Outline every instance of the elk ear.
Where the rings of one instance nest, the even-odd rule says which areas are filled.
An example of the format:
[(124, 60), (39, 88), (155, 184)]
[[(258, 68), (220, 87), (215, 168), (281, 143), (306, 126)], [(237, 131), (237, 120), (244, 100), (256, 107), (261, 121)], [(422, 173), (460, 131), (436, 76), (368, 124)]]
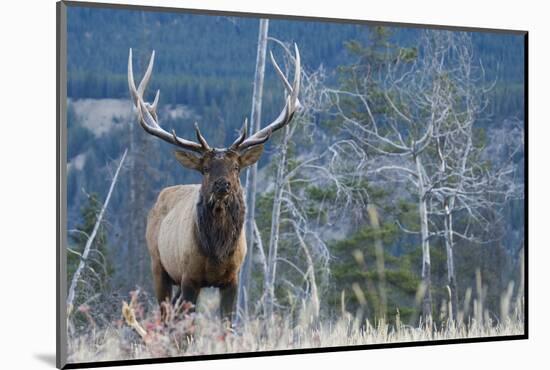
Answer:
[(183, 151), (175, 151), (174, 153), (176, 158), (184, 167), (192, 169), (199, 171), (203, 170), (202, 169), (201, 157), (192, 153), (190, 153)]
[(264, 145), (256, 145), (242, 152), (239, 158), (239, 161), (241, 169), (242, 169), (255, 163), (258, 161), (262, 153), (263, 153)]

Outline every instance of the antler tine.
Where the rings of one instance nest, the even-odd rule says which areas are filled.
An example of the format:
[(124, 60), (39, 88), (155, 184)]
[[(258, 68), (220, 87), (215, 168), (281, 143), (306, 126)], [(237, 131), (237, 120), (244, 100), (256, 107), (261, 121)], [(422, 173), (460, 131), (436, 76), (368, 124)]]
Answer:
[(239, 146), (245, 139), (247, 135), (248, 119), (249, 118), (245, 118), (243, 126), (241, 129), (241, 133), (239, 136), (233, 143), (230, 147), (231, 150), (237, 150)]
[(271, 62), (275, 69), (275, 70), (285, 86), (286, 89), (289, 94), (293, 93), (292, 92), (292, 87), (288, 81), (286, 77), (280, 68), (273, 55), (272, 51), (270, 49), (270, 58)]
[(129, 51), (128, 68), (128, 81), (130, 93), (134, 104), (137, 109), (138, 115), (138, 121), (145, 131), (152, 135), (179, 147), (201, 153), (209, 149), (208, 145), (204, 145), (206, 142), (199, 131), (201, 144), (181, 138), (176, 135), (174, 130), (170, 133), (161, 128), (158, 123), (157, 110), (160, 94), (160, 90), (157, 90), (154, 100), (152, 104), (148, 103), (143, 100), (143, 96), (152, 74), (155, 52), (153, 51), (145, 74), (138, 87), (136, 88), (133, 74), (132, 53), (131, 47)]
[[(150, 79), (154, 62), (155, 51), (153, 51), (145, 74), (137, 89), (133, 78), (132, 51), (131, 47), (129, 53), (128, 70), (128, 77), (129, 87), (135, 106), (137, 107), (139, 98), (143, 99), (143, 95)], [(160, 90), (157, 91), (153, 104), (145, 103), (148, 111), (152, 114), (153, 118), (157, 121), (157, 115), (156, 110), (158, 105)]]
[(132, 48), (129, 49), (128, 68), (128, 81), (130, 93), (132, 97), (135, 106), (137, 107), (138, 105), (138, 96), (137, 91), (134, 80), (133, 73), (133, 69), (132, 58), (133, 60), (132, 52)]
[(156, 121), (158, 121), (157, 116), (156, 110), (158, 105), (160, 93), (160, 90), (157, 90), (154, 101), (153, 102), (151, 106), (151, 112)]
[(288, 95), (285, 100), (285, 106), (277, 118), (267, 126), (260, 130), (250, 137), (242, 142), (237, 148), (241, 150), (256, 145), (264, 143), (268, 140), (272, 132), (276, 131), (289, 123), (292, 119), (296, 111), (301, 108), (301, 104), (298, 98), (301, 78), (301, 66), (299, 50), (296, 44), (294, 44), (295, 54), (295, 70), (293, 83), (292, 87), (276, 62), (271, 51), (270, 53), (271, 61), (285, 88), (288, 93)]
[(301, 77), (301, 61), (299, 51), (296, 43), (294, 43), (294, 46), (296, 57), (295, 63), (296, 67), (295, 71), (294, 78), (291, 102), (293, 102), (295, 108), (301, 108), (301, 105), (298, 99), (298, 94), (300, 89)]
[(297, 94), (299, 90), (300, 86), (301, 76), (301, 64), (299, 51), (296, 44), (294, 44), (295, 52), (296, 55), (295, 60), (296, 69), (295, 72), (294, 87), (290, 85), (285, 75), (282, 71), (275, 59), (272, 52), (270, 50), (270, 57), (272, 64), (285, 87), (289, 95), (293, 95), (292, 94), (294, 90), (296, 92), (296, 96), (293, 97), (292, 101), (295, 101), (298, 108), (300, 108), (301, 104), (297, 98)]
[(204, 149), (205, 150), (209, 150), (211, 149), (206, 140), (202, 135), (201, 133), (197, 122), (195, 122), (194, 125), (196, 133), (197, 138), (201, 144)]
[(151, 77), (154, 63), (155, 54), (155, 50), (153, 50), (151, 54), (149, 62), (145, 73), (137, 89), (139, 96), (143, 98), (143, 95)]

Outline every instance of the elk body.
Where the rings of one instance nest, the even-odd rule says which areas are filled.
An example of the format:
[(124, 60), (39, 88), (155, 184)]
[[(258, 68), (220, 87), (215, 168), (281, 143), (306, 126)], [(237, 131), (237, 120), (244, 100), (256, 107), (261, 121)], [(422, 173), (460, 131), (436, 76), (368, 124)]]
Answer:
[(202, 287), (218, 287), (221, 293), (220, 310), (222, 318), (231, 320), (236, 300), (239, 272), (247, 251), (244, 228), (245, 206), (243, 192), (239, 178), (240, 171), (257, 161), (263, 152), (263, 146), (273, 132), (288, 124), (300, 105), (298, 98), (300, 82), (300, 56), (295, 44), (295, 72), (293, 84), (289, 83), (271, 54), (271, 60), (287, 91), (285, 105), (278, 117), (271, 123), (247, 139), (247, 124), (246, 119), (240, 135), (230, 147), (219, 149), (210, 147), (195, 123), (197, 142), (178, 137), (174, 130), (170, 133), (161, 128), (158, 122), (157, 112), (159, 90), (151, 104), (144, 101), (144, 92), (151, 77), (154, 60), (154, 50), (144, 76), (137, 89), (134, 82), (132, 66), (132, 50), (130, 49), (128, 65), (128, 79), (131, 96), (137, 110), (139, 123), (146, 132), (182, 149), (175, 152), (176, 159), (185, 167), (202, 173), (202, 184), (172, 186), (162, 190), (147, 218), (146, 239), (150, 257), (156, 297), (161, 305), (161, 314), (166, 314), (162, 302), (171, 301), (173, 285), (180, 288), (179, 298), (194, 305)]

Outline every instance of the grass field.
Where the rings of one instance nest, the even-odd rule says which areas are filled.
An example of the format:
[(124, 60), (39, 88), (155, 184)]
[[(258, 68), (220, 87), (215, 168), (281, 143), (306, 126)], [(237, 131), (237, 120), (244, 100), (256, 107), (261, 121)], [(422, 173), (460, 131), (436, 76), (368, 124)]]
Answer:
[(197, 312), (190, 315), (181, 312), (175, 315), (165, 324), (161, 323), (159, 312), (153, 305), (146, 312), (136, 299), (130, 302), (125, 315), (121, 314), (121, 319), (101, 328), (93, 322), (91, 315), (86, 316), (90, 319), (87, 331), (69, 335), (68, 348), (68, 363), (80, 362), (105, 361), (162, 357), (205, 355), (212, 354), (326, 347), (440, 340), (518, 335), (524, 334), (524, 320), (520, 310), (514, 309), (514, 313), (499, 322), (490, 319), (488, 313), (477, 310), (478, 314), (460, 323), (445, 320), (441, 325), (409, 325), (401, 323), (398, 316), (394, 317), (391, 325), (382, 321), (372, 324), (367, 321), (359, 321), (346, 311), (337, 319), (321, 321), (314, 325), (302, 316), (300, 320), (292, 322), (287, 318), (275, 318), (273, 325), (264, 325), (263, 319), (257, 318), (251, 320), (234, 331), (225, 329), (215, 311), (216, 299), (207, 300), (198, 307)]

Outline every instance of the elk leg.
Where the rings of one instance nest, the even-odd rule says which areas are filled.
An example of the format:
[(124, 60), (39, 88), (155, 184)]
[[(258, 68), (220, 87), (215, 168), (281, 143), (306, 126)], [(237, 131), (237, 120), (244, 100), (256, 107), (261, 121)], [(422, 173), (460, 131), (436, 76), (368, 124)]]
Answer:
[(181, 288), (182, 287), (178, 286), (176, 288), (176, 293), (173, 295), (172, 300), (172, 306), (176, 306), (181, 295)]
[(154, 283), (155, 292), (160, 308), (161, 314), (161, 318), (164, 322), (167, 316), (167, 309), (166, 304), (169, 303), (171, 298), (172, 284), (171, 280), (169, 276), (162, 266), (160, 262), (153, 259), (152, 262), (152, 271)]
[(234, 314), (235, 307), (237, 295), (237, 284), (238, 283), (234, 282), (220, 289), (221, 300), (220, 301), (220, 312), (222, 321), (227, 325), (231, 326), (233, 314)]
[(191, 313), (195, 311), (195, 308), (198, 297), (200, 290), (195, 288), (191, 285), (186, 284), (182, 284), (180, 287), (180, 291), (181, 303), (186, 302), (191, 304), (191, 305), (187, 310), (188, 313)]

